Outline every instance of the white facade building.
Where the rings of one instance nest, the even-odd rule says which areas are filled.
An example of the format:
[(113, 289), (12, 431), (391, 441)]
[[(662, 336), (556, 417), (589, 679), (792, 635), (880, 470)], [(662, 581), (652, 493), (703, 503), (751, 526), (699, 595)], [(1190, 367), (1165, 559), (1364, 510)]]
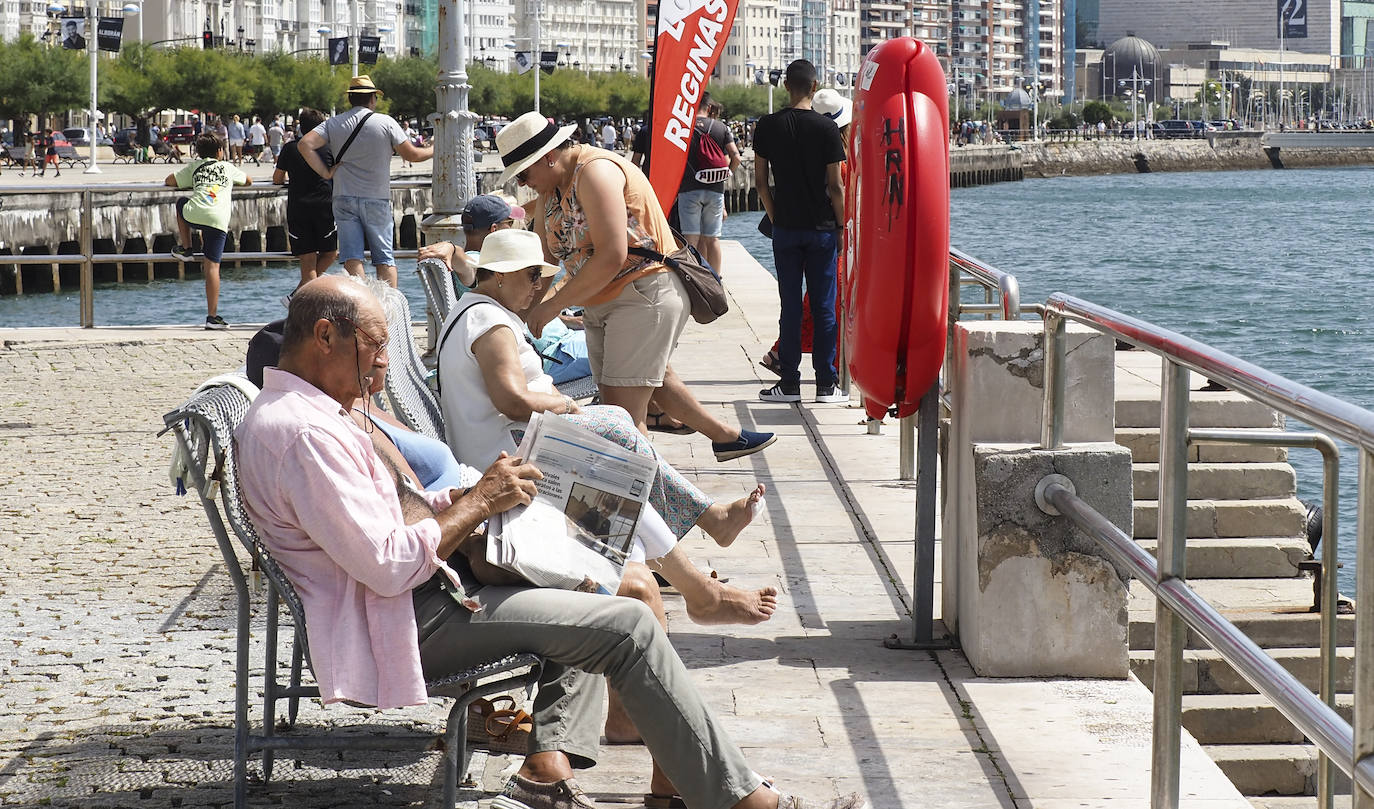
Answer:
[[(1278, 24), (1278, 4), (1270, 0), (1213, 0), (1203, 3), (1192, 0), (1154, 0), (1148, 4), (1128, 0), (1100, 0), (1098, 33), (1099, 41), (1108, 44), (1130, 33), (1142, 38), (1161, 48), (1170, 48), (1193, 42), (1225, 40), (1233, 47), (1278, 51), (1280, 47)], [(1339, 57), (1341, 48), (1341, 0), (1307, 0), (1307, 37), (1303, 39), (1285, 39), (1284, 49)]]
[[(520, 50), (531, 49), (538, 15), (540, 51), (557, 51), (560, 68), (593, 72), (618, 71), (643, 71), (643, 0), (516, 0), (512, 35)], [(542, 1), (542, 16), (538, 11)]]

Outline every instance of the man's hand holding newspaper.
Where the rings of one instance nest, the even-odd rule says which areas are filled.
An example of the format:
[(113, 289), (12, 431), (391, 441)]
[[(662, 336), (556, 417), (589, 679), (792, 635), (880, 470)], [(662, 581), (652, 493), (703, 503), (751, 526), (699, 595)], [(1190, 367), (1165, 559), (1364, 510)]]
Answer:
[(577, 590), (588, 578), (596, 583), (598, 591), (614, 595), (635, 541), (635, 533), (657, 471), (656, 459), (638, 454), (552, 413), (534, 414), (517, 454), (542, 472), (533, 501), (492, 517), (488, 527), (487, 561), (523, 576), (533, 585)]

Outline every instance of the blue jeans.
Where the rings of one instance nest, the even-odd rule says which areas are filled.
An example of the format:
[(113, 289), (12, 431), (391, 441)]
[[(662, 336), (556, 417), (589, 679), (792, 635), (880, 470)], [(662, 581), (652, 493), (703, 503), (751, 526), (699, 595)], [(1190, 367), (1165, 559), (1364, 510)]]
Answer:
[(835, 385), (837, 378), (835, 362), (837, 338), (837, 323), (835, 309), (838, 232), (775, 226), (772, 241), (781, 307), (779, 326), (779, 357), (782, 384), (787, 387), (797, 386), (800, 382), (802, 304), (804, 279), (809, 294), (814, 329), (812, 362), (817, 386)]
[(390, 199), (379, 199), (336, 195), (333, 199), (333, 211), (337, 229), (339, 256), (340, 261), (363, 260), (364, 246), (370, 249), (373, 266), (394, 266), (392, 208)]

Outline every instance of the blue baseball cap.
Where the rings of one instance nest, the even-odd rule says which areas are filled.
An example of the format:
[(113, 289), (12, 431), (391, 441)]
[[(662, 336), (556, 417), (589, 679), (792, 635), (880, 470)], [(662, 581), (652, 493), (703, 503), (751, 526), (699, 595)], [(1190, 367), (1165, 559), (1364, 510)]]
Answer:
[(525, 219), (525, 211), (519, 206), (512, 206), (499, 197), (491, 194), (474, 196), (462, 211), (463, 230), (486, 230), (498, 223), (510, 219)]

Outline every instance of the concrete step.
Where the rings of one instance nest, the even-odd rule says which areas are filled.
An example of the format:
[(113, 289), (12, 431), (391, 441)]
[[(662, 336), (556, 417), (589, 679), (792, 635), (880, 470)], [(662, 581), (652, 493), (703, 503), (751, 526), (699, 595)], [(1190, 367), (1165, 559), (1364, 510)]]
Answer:
[[(1255, 499), (1293, 497), (1296, 492), (1296, 476), (1291, 466), (1284, 462), (1252, 463), (1228, 463), (1201, 462), (1189, 464), (1187, 478), (1187, 496), (1191, 499)], [(1133, 482), (1135, 497), (1140, 500), (1157, 500), (1159, 489), (1159, 467), (1157, 462), (1133, 463)]]
[[(1303, 796), (1259, 796), (1247, 797), (1250, 803), (1254, 809), (1318, 809), (1318, 802), (1315, 795)], [(1333, 795), (1333, 809), (1352, 809), (1352, 796), (1348, 793)]]
[[(1304, 612), (1278, 613), (1269, 611), (1239, 612), (1229, 611), (1223, 614), (1232, 623), (1261, 647), (1267, 649), (1317, 647), (1319, 643), (1320, 619), (1317, 614)], [(1128, 645), (1133, 650), (1153, 650), (1155, 632), (1153, 611), (1136, 613), (1132, 613), (1128, 630)], [(1354, 642), (1354, 615), (1338, 616), (1337, 639), (1339, 646), (1349, 646)], [(1203, 639), (1190, 630), (1185, 645), (1186, 649), (1202, 649), (1209, 648)]]
[[(1238, 538), (1208, 538), (1190, 539), (1188, 544), (1187, 569), (1190, 578), (1206, 579), (1221, 578), (1274, 578), (1299, 576), (1298, 563), (1307, 556), (1308, 544), (1304, 539), (1275, 537), (1242, 537)], [(1138, 544), (1153, 555), (1157, 555), (1158, 540), (1152, 539), (1141, 539)]]
[[(1254, 462), (1265, 463), (1286, 461), (1288, 451), (1284, 448), (1230, 445), (1204, 446), (1190, 446), (1188, 454), (1190, 462), (1241, 463)], [(1157, 463), (1159, 459), (1159, 441), (1158, 432), (1156, 428), (1123, 427), (1118, 424), (1115, 433), (1115, 442), (1129, 449), (1135, 462)]]
[[(1243, 678), (1216, 652), (1209, 649), (1188, 649), (1184, 651), (1182, 681), (1186, 694), (1255, 694), (1257, 690)], [(1319, 648), (1296, 647), (1268, 649), (1268, 654), (1315, 694), (1320, 688), (1321, 657)], [(1353, 689), (1354, 653), (1351, 647), (1337, 647), (1335, 657), (1336, 693), (1350, 693)], [(1154, 674), (1154, 650), (1136, 650), (1130, 652), (1130, 663), (1133, 674), (1148, 686), (1152, 686)]]
[(1243, 795), (1315, 795), (1317, 764), (1317, 747), (1309, 744), (1205, 745), (1204, 749)]
[[(1183, 724), (1199, 743), (1206, 745), (1299, 744), (1306, 741), (1306, 737), (1263, 696), (1258, 694), (1192, 694), (1183, 697)], [(1337, 694), (1337, 711), (1349, 722), (1352, 716), (1354, 699), (1352, 694)]]
[[(1195, 392), (1191, 393), (1188, 414), (1189, 427), (1278, 428), (1283, 424), (1282, 416), (1275, 410), (1239, 394), (1231, 392)], [(1119, 427), (1159, 428), (1160, 404), (1158, 391), (1126, 390), (1115, 393), (1115, 424)]]
[[(1219, 499), (1189, 500), (1185, 528), (1188, 538), (1278, 536), (1304, 536), (1307, 508), (1295, 497), (1264, 499)], [(1157, 538), (1158, 503), (1154, 500), (1135, 500), (1133, 515), (1134, 537), (1139, 538)]]

